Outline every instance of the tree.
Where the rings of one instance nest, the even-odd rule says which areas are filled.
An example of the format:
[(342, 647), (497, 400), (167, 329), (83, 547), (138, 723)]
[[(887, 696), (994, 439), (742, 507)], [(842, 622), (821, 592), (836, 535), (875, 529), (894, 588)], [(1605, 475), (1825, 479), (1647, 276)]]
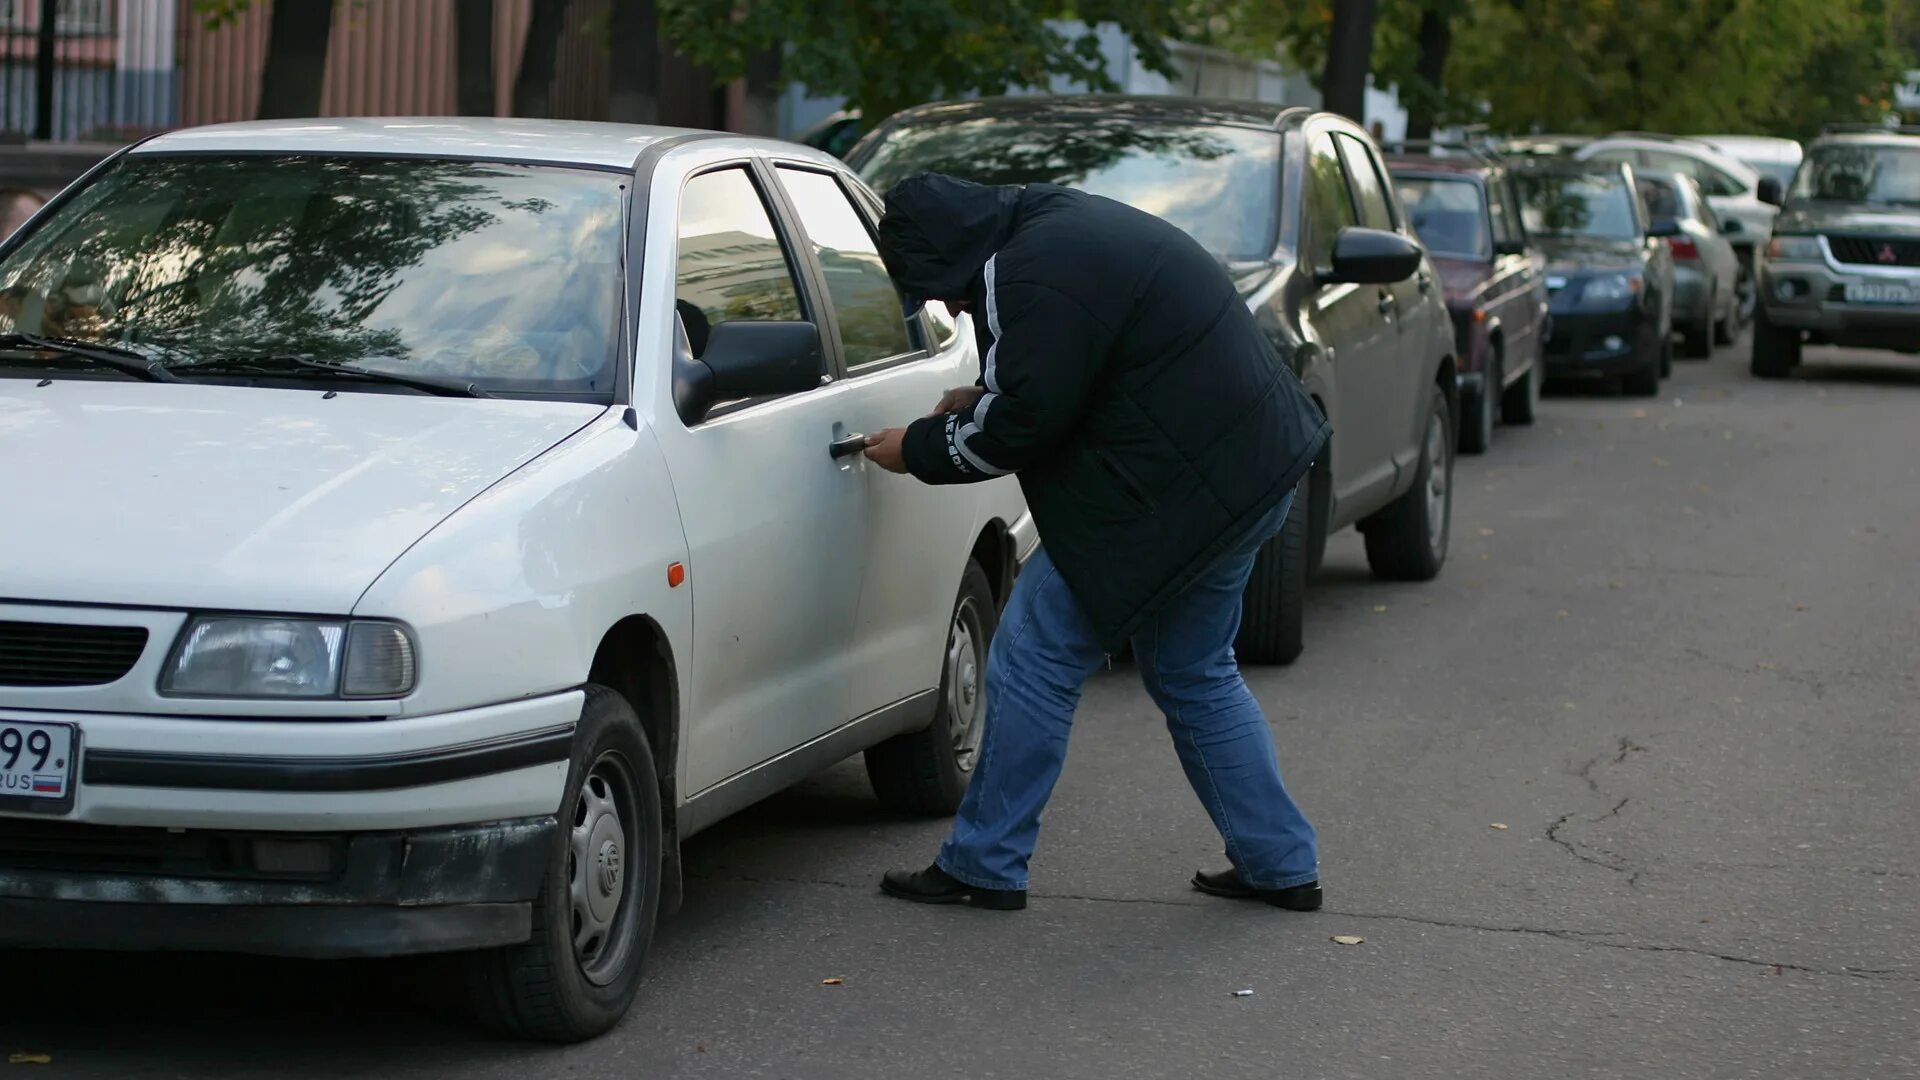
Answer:
[(1115, 90), (1094, 25), (1111, 21), (1128, 34), (1144, 65), (1166, 75), (1174, 72), (1165, 40), (1180, 28), (1178, 7), (1160, 0), (951, 0), (675, 0), (661, 7), (665, 31), (688, 55), (726, 81), (746, 74), (752, 56), (783, 49), (780, 82), (801, 82), (816, 94), (841, 95), (874, 121), (915, 103), (976, 92), (999, 93), (1014, 87), (1046, 86), (1060, 78), (1099, 90)]
[(1332, 11), (1324, 72), (1322, 79), (1323, 108), (1345, 115), (1358, 122), (1365, 121), (1365, 100), (1371, 66), (1375, 25), (1378, 14), (1378, 0), (1332, 0)]
[(529, 25), (523, 42), (521, 59), (512, 94), (512, 115), (522, 117), (545, 117), (551, 113), (551, 87), (556, 71), (558, 44), (566, 25), (571, 0), (533, 0)]
[(660, 41), (655, 0), (612, 0), (610, 27), (609, 107), (608, 120), (641, 123), (658, 123), (659, 101), (658, 95)]
[[(320, 111), (327, 56), (333, 27), (333, 0), (278, 0), (271, 7), (266, 56), (261, 76), (257, 118), (270, 119), (314, 116)], [(252, 4), (254, 0), (194, 0), (194, 9), (210, 28), (231, 24)]]
[(455, 5), (456, 110), (461, 116), (492, 116), (495, 112), (494, 39), (494, 0), (462, 0)]

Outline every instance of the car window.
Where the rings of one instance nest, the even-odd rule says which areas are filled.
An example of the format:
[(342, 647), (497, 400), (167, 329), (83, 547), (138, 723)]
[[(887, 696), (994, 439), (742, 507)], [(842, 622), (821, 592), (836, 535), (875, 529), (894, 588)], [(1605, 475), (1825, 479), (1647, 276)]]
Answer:
[(1816, 146), (1799, 170), (1792, 189), (1794, 201), (1828, 201), (1880, 203), (1908, 207), (1920, 205), (1920, 146), (1888, 143), (1859, 143), (1837, 142)]
[(1490, 257), (1489, 228), (1479, 186), (1467, 179), (1409, 176), (1398, 176), (1395, 181), (1400, 200), (1421, 243), (1436, 254), (1485, 260)]
[(1313, 265), (1318, 272), (1331, 272), (1334, 240), (1340, 230), (1358, 224), (1348, 181), (1337, 150), (1330, 135), (1315, 136), (1310, 146), (1308, 166), (1309, 175), (1307, 191)]
[(710, 327), (733, 320), (801, 320), (805, 318), (790, 262), (763, 199), (744, 165), (692, 177), (683, 190), (679, 218), (676, 275), (676, 307), (685, 326), (692, 353), (696, 358), (704, 354)]
[(1386, 190), (1373, 156), (1364, 143), (1346, 135), (1338, 135), (1337, 140), (1341, 148), (1347, 169), (1353, 183), (1360, 224), (1367, 228), (1390, 230), (1395, 229), (1395, 221)]
[(1682, 154), (1660, 151), (1645, 151), (1648, 167), (1657, 171), (1677, 173), (1694, 178), (1706, 196), (1728, 196), (1739, 195), (1744, 190), (1740, 184), (1727, 174), (1696, 158)]
[(1492, 235), (1496, 244), (1506, 246), (1516, 245), (1521, 237), (1517, 216), (1507, 197), (1504, 183), (1496, 180), (1487, 184), (1486, 191)]
[(1585, 236), (1598, 239), (1638, 241), (1642, 231), (1635, 215), (1635, 196), (1621, 176), (1608, 173), (1570, 174), (1545, 171), (1521, 174), (1519, 184), (1524, 202), (1522, 210), (1528, 231), (1538, 236), (1559, 237)]
[[(127, 156), (45, 216), (0, 265), (0, 330), (161, 349), (172, 367), (281, 358), (354, 364), (391, 373), (472, 383), (498, 394), (607, 400), (616, 379), (625, 191), (614, 174), (567, 168), (437, 159), (205, 154)], [(335, 378), (327, 385), (345, 390), (374, 384)]]
[(914, 349), (901, 310), (901, 299), (881, 260), (873, 235), (835, 178), (828, 174), (781, 166), (777, 170), (823, 272), (849, 370), (907, 353)]
[(1650, 220), (1679, 220), (1685, 217), (1682, 195), (1674, 183), (1664, 178), (1649, 176), (1642, 176), (1637, 179), (1638, 188)]

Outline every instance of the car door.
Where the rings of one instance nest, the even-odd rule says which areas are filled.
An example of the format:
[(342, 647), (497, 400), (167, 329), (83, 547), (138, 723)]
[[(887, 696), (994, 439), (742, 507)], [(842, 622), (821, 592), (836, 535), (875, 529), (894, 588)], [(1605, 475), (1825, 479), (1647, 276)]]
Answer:
[[(1386, 426), (1384, 434), (1386, 452), (1398, 467), (1408, 467), (1416, 457), (1428, 394), (1428, 375), (1433, 361), (1445, 348), (1432, 338), (1440, 322), (1428, 305), (1440, 303), (1425, 264), (1415, 274), (1398, 282), (1370, 287), (1376, 299), (1376, 309), (1388, 326), (1384, 352), (1377, 366), (1379, 403)], [(1383, 167), (1368, 143), (1348, 133), (1336, 134), (1362, 227), (1392, 232), (1400, 231), (1399, 217), (1391, 201)]]
[[(1713, 208), (1709, 200), (1700, 195), (1697, 188), (1686, 196), (1695, 208), (1694, 216), (1701, 230), (1701, 235), (1696, 241), (1704, 263), (1710, 270), (1717, 287), (1717, 295), (1734, 297), (1739, 268), (1736, 251), (1725, 229), (1726, 225)], [(1717, 310), (1713, 317), (1720, 317)]]
[[(852, 388), (832, 380), (811, 392), (721, 403), (696, 425), (675, 424), (670, 413), (654, 426), (675, 487), (688, 548), (686, 580), (694, 598), (690, 696), (685, 708), (686, 771), (682, 790), (696, 794), (840, 725), (851, 715), (850, 649), (868, 540), (868, 494), (858, 457), (833, 458), (829, 444), (850, 434)], [(810, 286), (797, 248), (766, 195), (766, 176), (750, 162), (739, 160), (689, 176), (680, 193), (674, 280), (647, 284), (672, 290), (687, 349), (698, 359), (712, 325), (734, 320), (822, 320), (822, 301)]]
[[(1382, 311), (1388, 292), (1377, 287), (1327, 282), (1315, 290), (1305, 319), (1334, 372), (1328, 415), (1335, 434), (1330, 466), (1336, 501), (1363, 510), (1390, 492), (1396, 477), (1390, 447), (1398, 433), (1397, 419), (1389, 415), (1398, 332)], [(1340, 230), (1359, 225), (1352, 189), (1333, 134), (1322, 129), (1309, 135), (1306, 186), (1307, 257), (1316, 276), (1331, 273), (1334, 242)]]
[[(872, 209), (837, 173), (809, 163), (781, 162), (774, 168), (808, 249), (823, 275), (823, 319), (843, 359), (847, 422), (863, 433), (904, 426), (929, 412), (947, 388), (972, 384), (980, 377), (969, 335), (951, 332), (930, 350), (928, 320), (903, 320), (900, 298), (878, 254)], [(868, 490), (867, 542), (855, 628), (850, 642), (852, 705), (855, 715), (871, 714), (938, 685), (951, 611), (972, 543), (980, 528), (984, 486), (936, 487), (882, 470), (861, 458), (857, 467)]]
[(1487, 303), (1488, 317), (1499, 326), (1503, 351), (1503, 377), (1509, 381), (1525, 369), (1539, 346), (1538, 334), (1543, 297), (1538, 284), (1539, 271), (1527, 246), (1524, 227), (1506, 177), (1497, 173), (1489, 177), (1486, 188), (1495, 251), (1494, 270)]

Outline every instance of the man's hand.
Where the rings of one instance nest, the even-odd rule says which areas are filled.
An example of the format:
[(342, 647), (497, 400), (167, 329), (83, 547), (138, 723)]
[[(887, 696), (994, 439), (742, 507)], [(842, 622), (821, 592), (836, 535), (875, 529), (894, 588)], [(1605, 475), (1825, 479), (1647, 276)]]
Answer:
[(865, 456), (883, 469), (898, 474), (904, 474), (908, 471), (903, 457), (903, 441), (906, 431), (901, 428), (890, 428), (867, 436)]
[(948, 389), (928, 416), (937, 417), (969, 408), (978, 402), (985, 392), (984, 388), (976, 385)]

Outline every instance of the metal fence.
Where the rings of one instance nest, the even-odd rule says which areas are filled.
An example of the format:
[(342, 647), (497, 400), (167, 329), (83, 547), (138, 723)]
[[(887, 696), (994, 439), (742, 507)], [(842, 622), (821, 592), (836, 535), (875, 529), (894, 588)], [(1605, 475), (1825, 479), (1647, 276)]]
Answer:
[(0, 0), (0, 131), (10, 136), (67, 141), (113, 141), (170, 124), (174, 118), (172, 35), (175, 0)]

